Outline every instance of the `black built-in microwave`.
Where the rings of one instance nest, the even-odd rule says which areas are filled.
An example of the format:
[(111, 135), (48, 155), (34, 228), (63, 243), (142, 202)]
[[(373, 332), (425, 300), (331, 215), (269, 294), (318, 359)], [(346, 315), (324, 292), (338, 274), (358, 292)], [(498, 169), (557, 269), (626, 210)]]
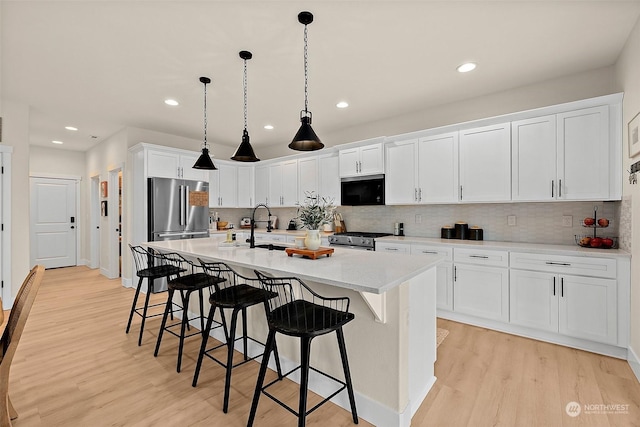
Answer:
[(341, 205), (347, 206), (348, 205), (354, 206), (363, 205), (385, 205), (385, 179), (383, 174), (379, 175), (373, 175), (362, 177), (341, 178)]

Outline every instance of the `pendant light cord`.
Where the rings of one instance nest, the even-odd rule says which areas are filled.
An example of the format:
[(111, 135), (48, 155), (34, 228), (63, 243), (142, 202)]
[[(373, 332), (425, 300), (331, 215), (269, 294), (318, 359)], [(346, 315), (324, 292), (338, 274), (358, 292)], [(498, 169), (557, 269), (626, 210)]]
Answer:
[(204, 148), (207, 148), (207, 85), (208, 84), (204, 83)]
[(244, 73), (243, 80), (244, 102), (244, 129), (247, 130), (247, 83), (248, 85), (247, 78), (247, 61), (248, 60), (244, 59)]
[(305, 113), (309, 112), (308, 111), (308, 43), (307, 30), (307, 26), (305, 23), (304, 28), (304, 71), (305, 79), (304, 83), (305, 103)]

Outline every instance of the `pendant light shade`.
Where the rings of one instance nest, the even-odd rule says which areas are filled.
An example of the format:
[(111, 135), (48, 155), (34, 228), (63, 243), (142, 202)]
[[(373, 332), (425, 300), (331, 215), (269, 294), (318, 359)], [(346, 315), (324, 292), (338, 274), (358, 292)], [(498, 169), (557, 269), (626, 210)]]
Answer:
[(312, 151), (322, 149), (324, 145), (311, 127), (312, 115), (308, 108), (308, 76), (307, 33), (307, 25), (313, 22), (313, 14), (304, 10), (298, 16), (298, 21), (304, 25), (304, 65), (305, 83), (304, 87), (305, 99), (305, 108), (300, 113), (301, 126), (291, 142), (288, 146), (291, 149), (299, 151)]
[(211, 81), (211, 79), (207, 77), (200, 77), (200, 81), (204, 86), (204, 140), (202, 149), (202, 153), (193, 166), (194, 169), (217, 170), (209, 154), (209, 151), (207, 143), (207, 107), (206, 102), (207, 100), (206, 87)]
[(239, 54), (240, 58), (244, 61), (243, 88), (244, 96), (244, 128), (241, 143), (232, 157), (231, 160), (245, 162), (256, 162), (260, 160), (256, 157), (253, 149), (250, 143), (250, 139), (247, 128), (247, 60), (252, 58), (251, 52), (245, 51), (240, 51)]

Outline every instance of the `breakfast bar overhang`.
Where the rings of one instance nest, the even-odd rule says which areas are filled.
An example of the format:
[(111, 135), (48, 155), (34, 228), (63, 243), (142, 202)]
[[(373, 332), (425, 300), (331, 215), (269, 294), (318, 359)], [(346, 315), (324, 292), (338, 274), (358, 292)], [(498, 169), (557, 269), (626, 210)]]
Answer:
[[(413, 415), (435, 382), (434, 365), (436, 358), (436, 266), (443, 259), (440, 255), (412, 256), (337, 248), (331, 256), (313, 260), (297, 256), (288, 257), (286, 252), (245, 246), (225, 246), (221, 237), (150, 242), (144, 245), (161, 252), (176, 252), (188, 258), (224, 262), (248, 277), (254, 277), (253, 269), (261, 270), (275, 276), (294, 276), (303, 280), (323, 296), (348, 296), (351, 300), (350, 311), (356, 315), (355, 320), (344, 329), (345, 338), (358, 410), (360, 417), (376, 425), (393, 426), (409, 426)], [(311, 365), (336, 377), (341, 377), (341, 364), (333, 337), (323, 335), (313, 342)], [(297, 362), (297, 348), (294, 341), (288, 341), (286, 337), (278, 337), (278, 347), (283, 365), (295, 366)], [(262, 341), (268, 332), (263, 314), (249, 316), (249, 334)], [(310, 379), (309, 389), (324, 397), (332, 392), (332, 386), (320, 376)], [(348, 410), (349, 404), (345, 393), (339, 393), (332, 401)]]

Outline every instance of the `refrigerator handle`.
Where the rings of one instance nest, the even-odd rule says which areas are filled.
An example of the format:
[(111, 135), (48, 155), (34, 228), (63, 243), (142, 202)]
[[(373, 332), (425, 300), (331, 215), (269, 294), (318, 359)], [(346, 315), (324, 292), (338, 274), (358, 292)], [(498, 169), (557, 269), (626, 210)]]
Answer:
[(184, 225), (184, 186), (180, 184), (179, 189), (179, 225)]
[(184, 216), (183, 214), (184, 221), (183, 225), (187, 226), (188, 222), (188, 216), (189, 210), (188, 210), (189, 190), (189, 186), (185, 184), (184, 189), (185, 189), (184, 194), (184, 204), (183, 202)]

